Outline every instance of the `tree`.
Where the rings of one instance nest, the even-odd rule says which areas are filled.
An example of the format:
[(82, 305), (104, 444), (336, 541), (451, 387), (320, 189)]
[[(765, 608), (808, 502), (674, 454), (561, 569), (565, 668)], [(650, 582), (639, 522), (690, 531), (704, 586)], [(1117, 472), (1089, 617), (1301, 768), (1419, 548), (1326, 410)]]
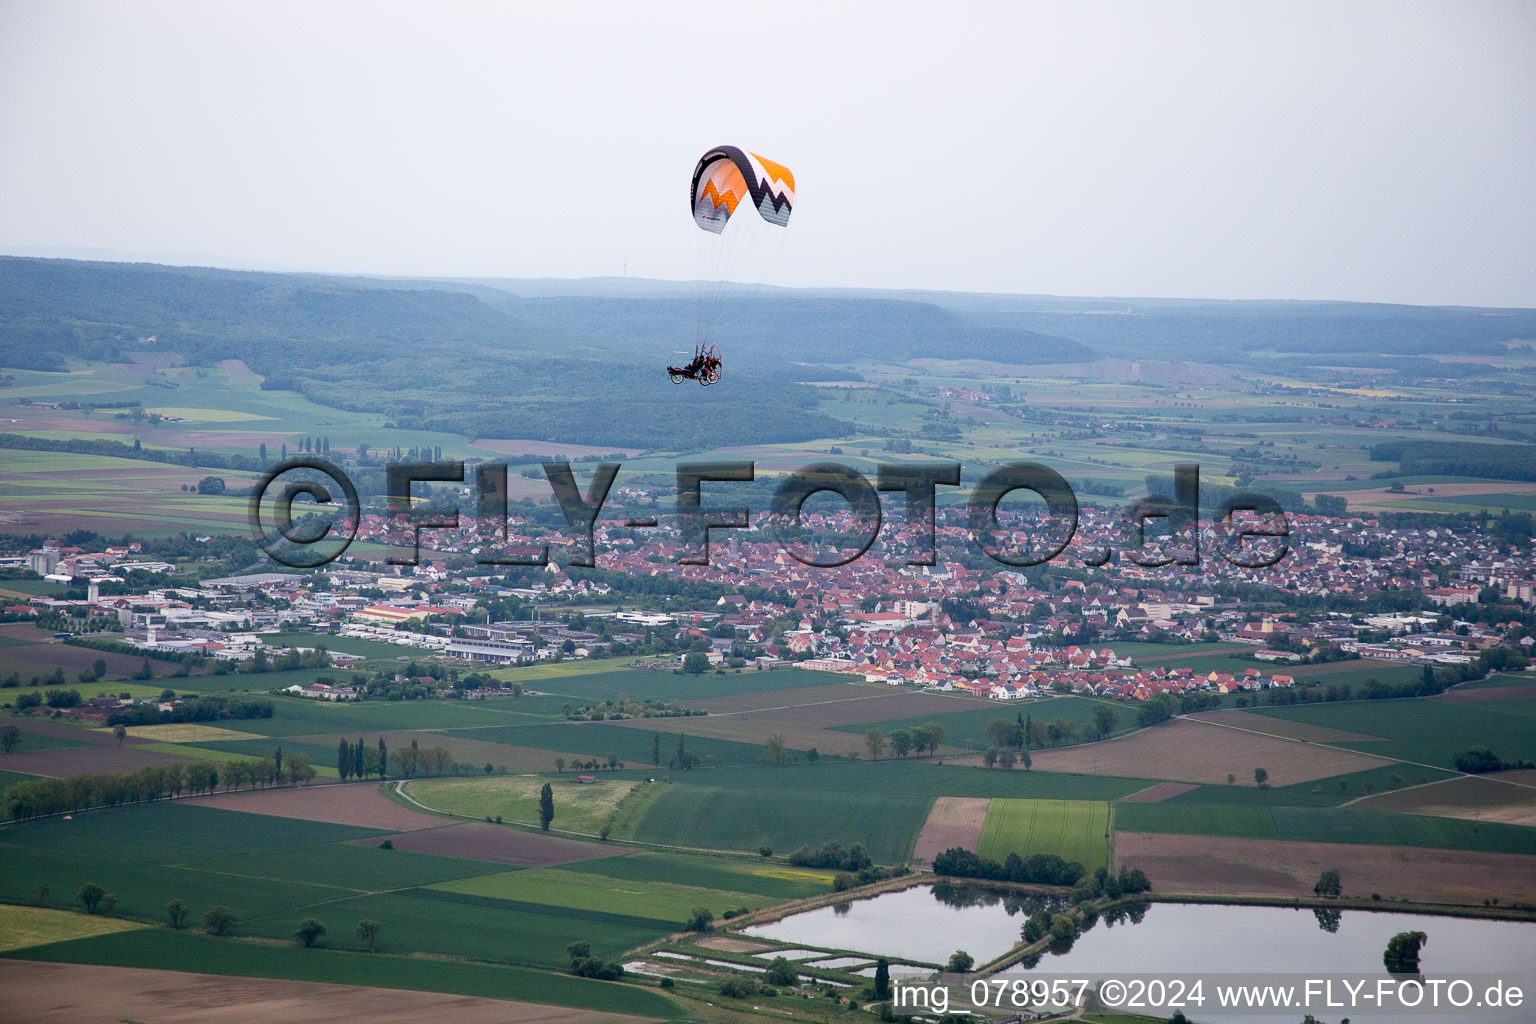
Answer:
[(1338, 897), (1342, 891), (1341, 875), (1338, 869), (1328, 869), (1323, 871), (1314, 887), (1315, 894), (1321, 896)]
[(288, 782), (295, 787), (302, 782), (307, 782), (315, 778), (316, 772), (307, 754), (291, 754), (287, 759), (286, 777)]
[(40, 881), (35, 890), (35, 901), (38, 906), (46, 906), (50, 893), (50, 888), (45, 881)]
[(557, 757), (553, 760), (557, 770), (557, 774), (562, 773), (566, 764), (564, 757)]
[(388, 769), (388, 753), (386, 743), (382, 735), (378, 741), (378, 771), (381, 779), (386, 777)]
[(363, 942), (367, 951), (371, 953), (375, 951), (376, 941), (382, 927), (379, 922), (364, 919), (359, 921), (357, 928), (357, 935)]
[(226, 483), (222, 478), (210, 475), (201, 479), (197, 485), (197, 492), (206, 495), (214, 495), (223, 494), (226, 489)]
[(888, 738), (892, 755), (898, 758), (904, 758), (910, 752), (914, 745), (914, 738), (912, 732), (904, 728), (898, 728), (891, 731)]
[(990, 720), (985, 730), (991, 746), (1001, 749), (1019, 747), (1024, 744), (1024, 727), (1015, 722), (1000, 718)]
[(101, 912), (105, 914), (111, 914), (115, 908), (117, 901), (116, 896), (108, 891), (101, 899)]
[(1418, 973), (1421, 947), (1427, 944), (1427, 934), (1421, 931), (1404, 931), (1396, 934), (1389, 941), (1383, 956), (1384, 965), (1390, 973)]
[(765, 740), (763, 759), (766, 763), (770, 763), (782, 767), (788, 759), (787, 742), (783, 733), (774, 733)]
[(688, 920), (688, 929), (694, 931), (707, 931), (714, 919), (713, 913), (705, 907), (696, 907), (692, 911)]
[(886, 745), (886, 739), (878, 729), (868, 729), (865, 734), (865, 742), (872, 760), (878, 760)]
[(945, 967), (946, 973), (968, 973), (974, 965), (974, 958), (968, 953), (963, 950), (956, 950), (950, 956)]
[(878, 1000), (887, 998), (890, 994), (890, 983), (889, 962), (884, 958), (880, 958), (877, 962), (873, 982), (873, 997)]
[(660, 739), (659, 732), (653, 734), (653, 765), (660, 766)]
[(326, 927), (317, 920), (311, 918), (300, 921), (293, 935), (307, 948), (313, 947), (317, 939), (326, 933)]
[(113, 726), (112, 733), (117, 742), (118, 747), (122, 746), (127, 736), (127, 729), (121, 722)]
[(1118, 721), (1118, 712), (1108, 705), (1098, 704), (1093, 710), (1094, 727), (1100, 737), (1107, 737), (1112, 733)]
[(1268, 787), (1268, 780), (1269, 776), (1266, 769), (1260, 767), (1254, 769), (1254, 778), (1257, 786), (1262, 789)]
[(787, 958), (781, 956), (773, 958), (764, 974), (764, 980), (772, 985), (782, 987), (792, 987), (798, 985), (799, 977), (795, 968)]
[(997, 762), (999, 766), (1006, 770), (1011, 770), (1017, 762), (1017, 756), (1013, 750), (1006, 748), (998, 752), (997, 758)]
[(0, 728), (0, 747), (5, 754), (9, 754), (19, 744), (22, 734), (20, 728), (13, 724), (8, 724)]
[(339, 776), (342, 782), (346, 782), (351, 776), (352, 760), (349, 741), (342, 737), (338, 743), (338, 754), (337, 759)]
[(1170, 695), (1165, 692), (1158, 694), (1153, 698), (1143, 702), (1137, 712), (1138, 724), (1144, 727), (1151, 727), (1167, 721), (1173, 716), (1176, 708)]
[(540, 790), (539, 803), (539, 815), (541, 830), (548, 832), (555, 814), (552, 788), (549, 783), (545, 783)]
[(354, 777), (365, 778), (365, 758), (363, 741), (360, 736), (352, 749), (352, 773)]
[(102, 900), (106, 893), (102, 887), (93, 883), (86, 883), (80, 887), (77, 893), (77, 900), (83, 904), (87, 912), (93, 914), (97, 912)]
[(982, 756), (983, 765), (990, 769), (995, 767), (998, 761), (1000, 752), (995, 746), (987, 747)]
[(217, 936), (224, 936), (235, 926), (236, 918), (232, 910), (225, 906), (219, 905), (211, 908), (205, 913), (204, 920), (205, 929), (211, 934)]
[(925, 750), (931, 755), (937, 753), (937, 748), (943, 741), (945, 733), (943, 726), (935, 722), (930, 722), (917, 727), (912, 730), (914, 745), (919, 755)]
[(185, 928), (189, 914), (188, 909), (179, 899), (173, 899), (165, 905), (165, 911), (171, 928), (178, 930)]
[(686, 673), (697, 675), (703, 674), (709, 667), (708, 656), (702, 652), (692, 651), (684, 656), (682, 667)]

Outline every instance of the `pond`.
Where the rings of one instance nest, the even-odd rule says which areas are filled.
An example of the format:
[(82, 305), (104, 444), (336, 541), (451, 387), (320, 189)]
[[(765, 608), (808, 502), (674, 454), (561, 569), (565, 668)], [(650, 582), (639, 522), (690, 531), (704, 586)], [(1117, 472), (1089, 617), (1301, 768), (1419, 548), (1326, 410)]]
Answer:
[[(1033, 969), (1043, 974), (1161, 974), (1291, 972), (1302, 974), (1383, 973), (1382, 954), (1389, 938), (1399, 931), (1418, 930), (1429, 936), (1420, 964), (1427, 975), (1526, 974), (1536, 963), (1536, 923), (1352, 910), (1314, 912), (1308, 908), (1153, 903), (1135, 906), (1129, 914), (1104, 916), (1064, 953), (1044, 955)], [(943, 884), (913, 888), (807, 912), (746, 930), (752, 936), (940, 964), (956, 949), (966, 950), (981, 964), (1005, 952), (1017, 942), (1024, 919), (1038, 909), (1063, 909), (1061, 901), (964, 885)], [(1536, 1020), (1536, 999), (1525, 1006), (1525, 1016), (1496, 1018), (1502, 1020)], [(1382, 1016), (1354, 1013), (1354, 1021), (1383, 1021)], [(1523, 980), (1528, 995), (1536, 981), (1534, 973)], [(1219, 1015), (1201, 1015), (1201, 1020), (1221, 1020)]]

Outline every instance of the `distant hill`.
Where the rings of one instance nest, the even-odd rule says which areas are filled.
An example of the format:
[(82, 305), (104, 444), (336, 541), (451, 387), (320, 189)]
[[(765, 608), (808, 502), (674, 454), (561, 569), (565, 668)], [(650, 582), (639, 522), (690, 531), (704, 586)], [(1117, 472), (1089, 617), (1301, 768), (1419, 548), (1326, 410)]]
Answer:
[(197, 365), (241, 358), (273, 388), (291, 388), (332, 407), (385, 413), (403, 427), (449, 430), (482, 437), (535, 437), (564, 442), (686, 450), (847, 436), (852, 425), (818, 412), (818, 395), (803, 382), (856, 377), (856, 366), (926, 358), (983, 360), (1011, 364), (1085, 362), (1106, 356), (1248, 365), (1322, 362), (1353, 352), (1351, 364), (1434, 371), (1433, 355), (1502, 352), (1507, 341), (1536, 338), (1536, 311), (1409, 307), (1337, 303), (1065, 298), (926, 292), (766, 289), (733, 291), (710, 331), (726, 354), (726, 381), (718, 388), (672, 387), (661, 370), (692, 347), (698, 328), (692, 284), (628, 279), (532, 280), (401, 279), (268, 273), (0, 256), (0, 366), (57, 371), (69, 358), (119, 360), (148, 343)]

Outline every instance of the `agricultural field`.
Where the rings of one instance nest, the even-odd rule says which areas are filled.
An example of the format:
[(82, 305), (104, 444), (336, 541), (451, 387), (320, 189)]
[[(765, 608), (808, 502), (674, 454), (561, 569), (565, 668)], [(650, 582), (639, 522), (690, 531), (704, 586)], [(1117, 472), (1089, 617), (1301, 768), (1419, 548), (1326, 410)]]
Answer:
[(685, 879), (687, 884), (718, 890), (753, 894), (777, 901), (791, 900), (823, 894), (832, 890), (834, 872), (717, 856), (697, 856), (673, 853), (639, 853), (584, 861), (565, 865), (565, 872), (601, 876), (605, 878), (641, 882), (674, 882)]
[(139, 924), (117, 918), (31, 906), (21, 906), (0, 904), (0, 953), (39, 945), (140, 928)]
[(890, 864), (907, 861), (932, 804), (932, 797), (888, 795), (879, 800), (859, 791), (808, 791), (773, 785), (766, 779), (755, 788), (727, 788), (709, 785), (674, 785), (659, 797), (635, 831), (637, 841), (664, 845), (754, 852), (763, 846), (785, 854), (805, 844), (814, 847), (833, 840), (847, 846), (861, 842), (876, 862)]
[(958, 710), (940, 717), (934, 715), (865, 721), (861, 724), (834, 726), (836, 730), (860, 734), (871, 728), (887, 733), (896, 728), (912, 728), (933, 721), (945, 727), (945, 747), (980, 750), (990, 745), (986, 730), (989, 723), (997, 719), (1012, 721), (1028, 718), (1041, 725), (1058, 720), (1070, 722), (1081, 735), (1093, 723), (1095, 708), (1109, 706), (1116, 716), (1115, 732), (1119, 733), (1134, 727), (1134, 708), (1073, 696), (1065, 696), (1000, 703), (954, 698)]
[[(116, 895), (116, 917), (136, 922), (161, 922), (167, 900), (180, 898), (197, 918), (207, 906), (227, 905), (236, 917), (236, 934), (288, 941), (295, 921), (309, 913), (333, 922), (372, 919), (383, 923), (386, 949), (458, 956), (473, 951), (477, 958), (558, 968), (566, 963), (565, 945), (588, 937), (606, 957), (674, 929), (675, 921), (637, 914), (574, 910), (532, 900), (502, 899), (423, 887), (506, 872), (505, 864), (404, 848), (381, 848), (382, 831), (231, 811), (177, 801), (126, 807), (21, 823), (0, 831), (0, 854), (8, 868), (0, 877), (0, 899), (16, 903), (33, 901), (40, 881), (51, 887), (50, 907), (67, 906), (80, 886), (91, 881)], [(340, 929), (330, 945), (356, 949), (356, 939)], [(616, 886), (647, 888), (644, 883), (616, 882)]]
[(1473, 680), (1462, 683), (1449, 692), (1458, 693), (1480, 689), (1498, 689), (1512, 687), (1527, 687), (1536, 684), (1536, 678), (1531, 674), (1506, 672), (1496, 673), (1484, 679)]
[(347, 785), (313, 785), (298, 787), (277, 787), (183, 798), (180, 803), (187, 806), (202, 806), (275, 817), (363, 827), (367, 829), (393, 831), (441, 827), (445, 820), (410, 808), (385, 797), (377, 785), (358, 783)]
[(1460, 776), (1404, 790), (1380, 793), (1355, 801), (1353, 807), (1368, 810), (1439, 816), (1512, 824), (1531, 827), (1536, 826), (1536, 770), (1520, 770), (1477, 776)]
[(684, 718), (658, 718), (643, 720), (651, 728), (630, 728), (621, 723), (597, 722), (551, 722), (520, 725), (488, 726), (440, 734), (551, 751), (571, 751), (588, 758), (606, 759), (611, 753), (630, 766), (658, 766), (664, 769), (675, 754), (680, 735), (686, 750), (700, 756), (703, 766), (756, 765), (762, 762), (763, 748), (759, 745), (720, 739), (694, 733), (691, 728), (693, 722), (707, 720)]
[(688, 875), (673, 875), (671, 880), (615, 878), (588, 872), (577, 872), (556, 868), (518, 870), (435, 884), (433, 889), (520, 903), (541, 904), (553, 909), (565, 908), (612, 913), (668, 921), (680, 929), (687, 922), (694, 907), (705, 906), (719, 919), (726, 911), (745, 906), (754, 910), (778, 902), (772, 897), (700, 886)]
[(1348, 743), (1349, 748), (1407, 761), (1452, 768), (1456, 755), (1476, 746), (1485, 746), (1507, 761), (1536, 760), (1536, 699), (1464, 702), (1438, 699), (1364, 701), (1259, 709), (1258, 714), (1358, 733), (1381, 739)]
[(1167, 780), (1198, 783), (1225, 783), (1231, 774), (1237, 785), (1255, 786), (1255, 768), (1265, 768), (1273, 785), (1282, 786), (1381, 767), (1385, 759), (1343, 749), (1275, 737), (1193, 721), (1177, 720), (1108, 741), (1068, 748), (1031, 752), (1036, 770), (1129, 776), (1151, 776)]
[(1169, 803), (1203, 803), (1306, 806), (1339, 806), (1349, 804), (1373, 793), (1385, 793), (1455, 777), (1454, 773), (1434, 768), (1387, 762), (1376, 768), (1284, 786), (1257, 787), (1226, 784), (1184, 785), (1182, 791), (1166, 797)]
[(738, 767), (663, 773), (663, 777), (677, 788), (701, 786), (748, 791), (764, 788), (813, 793), (863, 793), (873, 798), (896, 797), (922, 797), (930, 800), (941, 796), (1035, 798), (1082, 800), (1114, 800), (1152, 785), (1154, 780), (1021, 770), (985, 769), (979, 766), (908, 759), (902, 760), (802, 763), (769, 769)]
[[(314, 916), (349, 923), (367, 919), (382, 924), (381, 945), (386, 951), (452, 956), (473, 952), (476, 959), (562, 970), (569, 967), (568, 944), (589, 940), (595, 955), (611, 959), (628, 949), (665, 936), (677, 928), (672, 920), (593, 910), (580, 910), (416, 887), (396, 891), (335, 897)], [(290, 941), (296, 917), (286, 914), (253, 919), (244, 933), (261, 938)], [(343, 933), (336, 945), (355, 950), (360, 945), (354, 935)]]
[[(635, 729), (669, 730), (733, 741), (760, 743), (773, 734), (783, 735), (789, 748), (800, 750), (817, 749), (820, 754), (850, 755), (866, 752), (863, 732), (892, 716), (912, 717), (914, 723), (936, 722), (945, 726), (953, 716), (973, 713), (981, 703), (978, 699), (889, 688), (882, 684), (847, 684), (713, 698), (688, 704), (711, 712), (706, 718), (632, 719), (618, 724)], [(940, 747), (940, 754), (960, 749), (948, 741)]]
[[(177, 723), (173, 724), (127, 727), (127, 734), (136, 739), (170, 743), (196, 743), (214, 741), (233, 741), (262, 738), (257, 734), (245, 732), (234, 729), (194, 723)], [(112, 730), (104, 730), (109, 736)]]
[(1226, 805), (1168, 802), (1152, 804), (1126, 802), (1116, 807), (1115, 832), (1137, 832), (1305, 842), (1348, 843), (1518, 854), (1536, 854), (1536, 829), (1504, 824), (1346, 808)]
[[(505, 870), (501, 865), (524, 867), (544, 867), (570, 864), (591, 859), (621, 856), (629, 848), (621, 846), (578, 841), (503, 825), (480, 822), (465, 822), (425, 827), (387, 837), (397, 849), (470, 858), (493, 863), (497, 871)], [(450, 819), (434, 818), (441, 824)], [(373, 839), (354, 842), (372, 843)]]
[(1536, 871), (1529, 855), (1342, 843), (1288, 842), (1236, 838), (1126, 832), (1116, 828), (1114, 849), (1116, 866), (1141, 868), (1150, 878), (1155, 890), (1163, 893), (1244, 894), (1286, 897), (1309, 897), (1321, 871), (1332, 869), (1341, 871), (1345, 896), (1359, 898), (1378, 894), (1386, 900), (1409, 900), (1482, 906), (1491, 896), (1508, 903), (1536, 901)]
[(180, 970), (198, 973), (366, 986), (500, 998), (512, 993), (522, 1001), (617, 1013), (637, 1014), (656, 1019), (673, 1019), (679, 1012), (672, 1003), (656, 993), (624, 985), (592, 981), (511, 965), (406, 956), (390, 952), (385, 944), (372, 956), (341, 947), (356, 943), (349, 935), (325, 944), (326, 948), (304, 950), (290, 942), (276, 943), (233, 941), (190, 932), (156, 928), (33, 947), (3, 955), (53, 962)]
[(431, 809), (477, 818), (491, 818), (525, 824), (539, 824), (539, 801), (542, 785), (550, 784), (554, 797), (554, 828), (594, 835), (611, 819), (620, 804), (640, 783), (624, 780), (602, 780), (586, 784), (579, 783), (574, 775), (549, 779), (522, 776), (473, 779), (419, 779), (405, 783), (404, 792), (413, 800)]
[(990, 802), (977, 851), (980, 855), (1003, 863), (1011, 853), (1025, 858), (1036, 853), (1054, 854), (1068, 861), (1077, 861), (1090, 871), (1108, 864), (1109, 803), (1093, 801), (995, 799)]
[(690, 701), (705, 698), (829, 685), (845, 682), (844, 678), (834, 674), (784, 668), (767, 671), (741, 671), (718, 675), (693, 676), (675, 672), (646, 669), (618, 669), (607, 671), (576, 671), (583, 662), (571, 662), (572, 670), (564, 673), (530, 674), (542, 672), (543, 666), (494, 670), (490, 673), (500, 679), (525, 681), (525, 686), (543, 693), (554, 694), (578, 704), (595, 701), (599, 702), (624, 694), (635, 700)]
[(398, 988), (366, 987), (255, 978), (236, 979), (220, 976), (135, 968), (0, 960), (0, 986), (6, 993), (8, 1010), (21, 1019), (42, 1024), (64, 1024), (116, 1015), (122, 1020), (162, 1020), (167, 1008), (166, 992), (174, 988), (176, 1017), (211, 1024), (240, 1021), (244, 1024), (288, 1024), (295, 1006), (302, 1005), (309, 1016), (335, 1024), (376, 1024), (387, 1021), (452, 1019), (457, 1024), (640, 1024), (646, 1017), (436, 992), (409, 992)]
[(990, 801), (982, 798), (940, 797), (935, 801), (916, 841), (913, 858), (916, 863), (930, 864), (938, 854), (955, 847), (977, 851), (981, 839)]
[(1192, 721), (1220, 725), (1290, 739), (1295, 739), (1318, 743), (1338, 743), (1367, 742), (1378, 738), (1362, 734), (1304, 722), (1300, 722), (1240, 709), (1221, 709), (1189, 716)]

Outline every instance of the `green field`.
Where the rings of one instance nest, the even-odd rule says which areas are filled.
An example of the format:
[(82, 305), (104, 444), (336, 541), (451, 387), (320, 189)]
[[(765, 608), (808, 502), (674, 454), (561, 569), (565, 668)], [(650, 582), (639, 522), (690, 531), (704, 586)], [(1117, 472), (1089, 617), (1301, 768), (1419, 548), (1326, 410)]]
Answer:
[(1311, 806), (1339, 806), (1370, 793), (1384, 793), (1400, 787), (1453, 778), (1456, 773), (1439, 769), (1398, 764), (1389, 764), (1378, 768), (1286, 786), (1262, 788), (1244, 785), (1204, 785), (1162, 801), (1170, 804), (1191, 803)]
[[(332, 946), (356, 947), (351, 928), (362, 918), (383, 923), (385, 950), (557, 967), (567, 964), (566, 945), (589, 940), (600, 955), (611, 956), (672, 931), (708, 889), (572, 874), (545, 883), (556, 895), (526, 889), (505, 864), (379, 848), (375, 830), (240, 813), (173, 802), (159, 802), (21, 823), (0, 831), (0, 902), (32, 902), (40, 882), (51, 888), (50, 907), (70, 906), (81, 884), (96, 883), (115, 895), (119, 919), (160, 923), (168, 900), (178, 899), (191, 909), (194, 925), (209, 906), (227, 905), (236, 915), (235, 934), (288, 941), (296, 921), (313, 915), (333, 928)], [(458, 892), (421, 887), (495, 875), (511, 899), (489, 895), (485, 884), (462, 883)], [(714, 895), (720, 910), (746, 904), (761, 906), (773, 898), (749, 894)], [(670, 906), (685, 895), (693, 901), (678, 909)]]
[(1037, 853), (1055, 854), (1069, 861), (1077, 861), (1090, 871), (1108, 864), (1109, 805), (1105, 802), (1086, 801), (995, 799), (990, 802), (977, 851), (980, 855), (1003, 863), (1012, 852), (1024, 858)]
[(498, 818), (524, 824), (539, 824), (539, 796), (541, 788), (546, 782), (552, 787), (555, 814), (552, 827), (595, 835), (609, 819), (618, 805), (639, 783), (628, 780), (601, 780), (588, 784), (578, 784), (573, 775), (550, 779), (522, 776), (455, 779), (424, 779), (407, 782), (406, 791), (411, 798), (432, 809), (483, 818)]
[(1484, 679), (1472, 680), (1459, 685), (1457, 689), (1499, 688), (1513, 686), (1525, 686), (1536, 685), (1536, 673), (1501, 672)]
[[(159, 928), (32, 947), (3, 956), (69, 963), (83, 963), (429, 991), (561, 1005), (608, 1012), (634, 1013), (669, 1020), (681, 1015), (677, 1007), (657, 993), (632, 986), (592, 981), (520, 967), (447, 959), (433, 959), (322, 948), (305, 950), (289, 942), (278, 944), (248, 942)], [(356, 942), (338, 920), (337, 930), (349, 946)], [(380, 933), (380, 949), (388, 951), (389, 933)]]
[(318, 855), (314, 847), (302, 847), (230, 857), (226, 855), (190, 862), (188, 866), (258, 878), (281, 879), (301, 879), (308, 883), (353, 891), (377, 891), (398, 889), (484, 874), (499, 865), (465, 858), (380, 848), (376, 843), (328, 843)]
[(271, 718), (241, 720), (230, 727), (274, 737), (328, 734), (375, 734), (379, 732), (494, 725), (508, 719), (500, 708), (482, 707), (481, 703), (442, 700), (334, 702), (291, 697), (273, 697), (274, 713)]
[(626, 856), (601, 858), (564, 865), (562, 872), (641, 882), (673, 882), (685, 879), (688, 884), (711, 889), (754, 894), (778, 901), (797, 899), (829, 892), (834, 875), (830, 872), (713, 856), (696, 856), (668, 853), (645, 853)]
[(0, 905), (0, 952), (144, 927), (137, 924), (106, 916), (25, 906)]
[(118, 917), (155, 922), (164, 921), (164, 906), (170, 899), (181, 899), (198, 917), (212, 905), (228, 905), (242, 922), (272, 915), (287, 916), (301, 907), (334, 899), (339, 889), (294, 878), (235, 873), (224, 866), (232, 856), (252, 851), (302, 848), (318, 860), (331, 849), (325, 844), (378, 834), (370, 830), (327, 825), (166, 803), (76, 814), (72, 821), (56, 818), (19, 823), (0, 831), (0, 902), (32, 903), (39, 883), (46, 883), (52, 892), (50, 906), (73, 906), (74, 894), (85, 883), (95, 883), (116, 895)]
[(546, 905), (555, 913), (568, 909), (599, 911), (672, 922), (676, 927), (687, 923), (693, 907), (708, 907), (718, 919), (727, 910), (745, 906), (755, 909), (774, 904), (775, 899), (766, 896), (699, 886), (689, 875), (678, 875), (669, 880), (649, 880), (621, 879), (552, 868), (514, 871), (438, 883), (433, 889), (503, 900)]
[(809, 791), (774, 785), (761, 774), (757, 788), (728, 788), (706, 785), (673, 786), (654, 802), (634, 835), (637, 841), (699, 848), (755, 851), (764, 846), (784, 854), (804, 845), (817, 846), (825, 842), (863, 843), (876, 863), (896, 864), (906, 861), (931, 806), (932, 797), (887, 795), (880, 799), (857, 791)]
[(608, 958), (677, 930), (671, 919), (642, 917), (605, 911), (573, 909), (421, 887), (383, 893), (361, 894), (330, 900), (321, 906), (304, 908), (303, 913), (284, 912), (253, 918), (239, 929), (241, 934), (288, 941), (297, 920), (306, 915), (340, 927), (333, 945), (357, 948), (357, 938), (351, 934), (356, 921), (369, 918), (384, 925), (381, 947), (386, 951), (472, 957), (481, 960), (563, 969), (570, 961), (565, 947), (576, 941), (591, 941), (594, 953)]
[(540, 692), (573, 699), (578, 703), (605, 700), (623, 693), (636, 700), (687, 701), (711, 697), (829, 685), (847, 681), (836, 674), (790, 669), (733, 672), (695, 676), (675, 672), (639, 669), (596, 672), (576, 672), (527, 678), (526, 673), (538, 671), (540, 666), (529, 669), (503, 669), (491, 673), (499, 678), (525, 680), (525, 685)]
[(1115, 831), (1164, 833), (1258, 839), (1422, 847), (1490, 852), (1536, 854), (1536, 828), (1468, 820), (1338, 808), (1226, 805), (1183, 803), (1139, 804), (1122, 803), (1116, 808)]
[[(18, 742), (11, 752), (21, 753), (69, 748), (88, 745), (89, 740), (34, 732), (23, 729)], [(0, 717), (0, 724), (11, 724), (10, 720)], [(0, 765), (4, 764), (4, 755), (0, 753)]]
[(1293, 721), (1315, 724), (1383, 738), (1377, 741), (1339, 743), (1335, 745), (1407, 761), (1453, 768), (1456, 755), (1476, 746), (1486, 746), (1506, 761), (1536, 760), (1536, 699), (1463, 703), (1418, 699), (1363, 701), (1259, 709), (1261, 713)]
[(861, 734), (871, 728), (887, 733), (896, 728), (911, 728), (930, 722), (938, 722), (945, 730), (944, 744), (951, 746), (981, 750), (991, 744), (986, 734), (987, 724), (996, 719), (1012, 721), (1025, 715), (1039, 725), (1060, 719), (1071, 722), (1082, 733), (1093, 721), (1094, 708), (1110, 705), (1117, 715), (1116, 733), (1128, 731), (1135, 726), (1135, 709), (1074, 696), (1049, 698), (1033, 701), (1020, 701), (1004, 705), (993, 702), (979, 702), (975, 709), (928, 716), (896, 719), (830, 727), (836, 731)]
[(884, 760), (876, 762), (859, 760), (792, 764), (772, 769), (737, 767), (703, 770), (663, 772), (661, 776), (678, 787), (697, 786), (749, 790), (771, 787), (800, 792), (855, 793), (877, 796), (934, 798), (940, 796), (1038, 798), (1078, 800), (1115, 800), (1155, 784), (1153, 780), (1034, 771), (987, 769), (978, 766), (945, 764), (927, 760)]
[[(466, 729), (448, 730), (445, 734), (471, 739), (605, 758), (611, 753), (632, 767), (652, 767), (654, 738), (651, 730), (594, 722), (566, 722), (562, 721)], [(705, 768), (720, 765), (759, 765), (764, 749), (758, 745), (687, 734), (687, 718), (659, 719), (684, 734), (686, 749), (701, 757)], [(676, 735), (669, 733), (662, 735), (660, 747), (661, 771), (677, 749)]]

